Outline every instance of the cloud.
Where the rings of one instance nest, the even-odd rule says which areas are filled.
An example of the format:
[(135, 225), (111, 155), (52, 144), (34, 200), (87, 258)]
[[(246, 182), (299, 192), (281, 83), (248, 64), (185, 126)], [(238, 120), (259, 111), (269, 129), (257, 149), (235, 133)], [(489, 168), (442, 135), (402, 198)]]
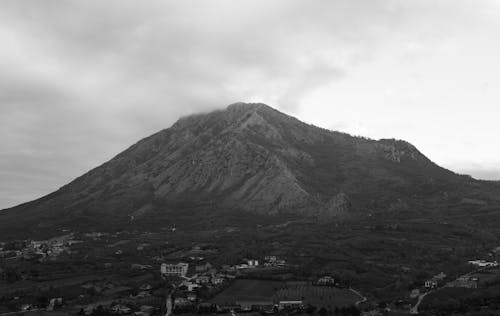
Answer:
[(482, 180), (499, 181), (500, 179), (500, 168), (487, 169), (483, 168), (480, 168), (476, 169), (457, 169), (459, 174), (463, 174), (470, 175), (474, 178)]
[(180, 116), (221, 107), (236, 101), (261, 101), (293, 113), (303, 111), (303, 99), (321, 88), (349, 78), (354, 70), (377, 58), (382, 48), (393, 43), (414, 43), (407, 48), (409, 56), (425, 53), (429, 43), (442, 40), (460, 29), (470, 28), (486, 12), (491, 12), (489, 1), (480, 5), (467, 1), (421, 1), (369, 0), (305, 1), (291, 0), (251, 1), (218, 0), (154, 1), (102, 0), (68, 1), (64, 0), (30, 1), (5, 0), (0, 3), (0, 105), (2, 112), (0, 119), (1, 139), (4, 147), (0, 155), (0, 175), (9, 172), (9, 177), (0, 177), (0, 208), (24, 201), (14, 199), (20, 187), (32, 198), (45, 194), (109, 158), (140, 138), (170, 125)]

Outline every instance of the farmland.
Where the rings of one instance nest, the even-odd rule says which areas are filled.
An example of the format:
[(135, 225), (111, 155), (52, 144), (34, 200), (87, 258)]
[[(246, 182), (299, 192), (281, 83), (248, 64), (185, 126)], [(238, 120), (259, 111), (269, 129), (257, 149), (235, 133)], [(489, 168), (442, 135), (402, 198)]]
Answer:
[(272, 298), (279, 289), (285, 286), (285, 282), (262, 280), (256, 280), (238, 279), (226, 289), (214, 298), (212, 302), (219, 304), (229, 304), (244, 301), (253, 301), (251, 302), (267, 301), (272, 302)]
[(323, 308), (331, 309), (336, 307), (340, 308), (347, 307), (352, 305), (361, 298), (347, 289), (341, 289), (332, 287), (322, 286), (299, 285), (297, 286), (289, 286), (278, 291), (275, 296), (280, 300), (302, 300), (307, 304), (320, 308), (325, 307)]
[(269, 304), (276, 303), (280, 301), (286, 301), (303, 300), (305, 304), (309, 304), (319, 308), (323, 307), (328, 308), (352, 306), (360, 298), (355, 294), (349, 290), (323, 286), (314, 286), (304, 282), (300, 284), (275, 281), (261, 280), (238, 279), (226, 289), (214, 298), (212, 302), (218, 304), (231, 304), (248, 302), (264, 304), (265, 303)]

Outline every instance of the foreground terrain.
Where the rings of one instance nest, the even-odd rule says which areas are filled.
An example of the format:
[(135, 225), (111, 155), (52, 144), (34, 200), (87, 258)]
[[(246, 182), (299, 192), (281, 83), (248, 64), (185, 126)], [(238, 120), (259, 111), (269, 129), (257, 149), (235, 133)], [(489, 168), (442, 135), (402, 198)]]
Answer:
[[(417, 297), (411, 297), (412, 291), (431, 292), (421, 301), (419, 312), (442, 310), (444, 315), (451, 310), (464, 311), (463, 302), (467, 302), (467, 313), (497, 299), (496, 288), (500, 281), (500, 270), (490, 267), (477, 273), (478, 283), (477, 288), (468, 288), (458, 285), (448, 288), (443, 285), (478, 269), (467, 262), (478, 258), (492, 263), (499, 258), (494, 250), (499, 246), (498, 232), (474, 229), (474, 224), (439, 223), (410, 220), (387, 221), (373, 218), (355, 222), (336, 222), (320, 223), (289, 219), (284, 222), (267, 223), (249, 222), (243, 225), (235, 220), (228, 226), (211, 225), (200, 223), (194, 227), (178, 225), (149, 231), (130, 228), (116, 231), (73, 232), (66, 229), (60, 232), (60, 238), (36, 242), (30, 240), (4, 243), (2, 253), (0, 296), (4, 305), (4, 312), (19, 310), (25, 305), (44, 306), (53, 298), (63, 298), (64, 304), (59, 309), (71, 314), (93, 309), (100, 305), (109, 307), (120, 302), (137, 312), (143, 306), (153, 306), (156, 313), (165, 313), (165, 300), (173, 288), (177, 288), (175, 294), (185, 298), (192, 292), (196, 298), (188, 307), (177, 308), (176, 313), (189, 313), (200, 304), (234, 303), (239, 300), (255, 302), (269, 295), (279, 300), (279, 292), (302, 298), (309, 292), (317, 314), (322, 307), (328, 310), (356, 307), (362, 311), (390, 309), (392, 313), (408, 314), (417, 302)], [(161, 263), (190, 263), (189, 278), (204, 275), (221, 277), (221, 284), (207, 284), (189, 291), (181, 287), (183, 279), (159, 279)], [(307, 289), (326, 276), (333, 278), (332, 292)], [(426, 288), (426, 282), (442, 272), (447, 276), (439, 281), (442, 288)], [(248, 260), (258, 260), (260, 266), (250, 268), (243, 265)], [(454, 303), (445, 304), (435, 296), (448, 296)], [(211, 263), (207, 271), (196, 271), (195, 267)], [(270, 258), (277, 258), (279, 263), (266, 264)], [(300, 285), (301, 291), (293, 290)]]

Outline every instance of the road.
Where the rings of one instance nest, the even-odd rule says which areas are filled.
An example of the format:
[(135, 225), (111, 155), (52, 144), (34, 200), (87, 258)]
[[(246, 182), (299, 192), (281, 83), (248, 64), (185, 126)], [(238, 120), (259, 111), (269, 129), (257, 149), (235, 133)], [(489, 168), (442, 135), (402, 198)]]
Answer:
[(450, 286), (453, 282), (460, 278), (467, 277), (475, 273), (477, 273), (485, 270), (491, 267), (482, 267), (480, 268), (472, 271), (458, 277), (453, 281), (446, 283), (445, 285), (430, 291), (422, 294), (418, 297), (418, 301), (417, 302), (410, 310), (410, 314), (418, 314), (418, 310), (419, 306), (424, 298), (429, 294), (430, 294), (437, 290), (441, 289), (441, 288)]
[(366, 302), (367, 300), (367, 298), (363, 296), (360, 292), (357, 291), (352, 288), (350, 288), (348, 289), (362, 299), (360, 300), (356, 302), (355, 301), (355, 306), (357, 307), (362, 303)]
[(167, 295), (166, 300), (166, 311), (165, 316), (171, 316), (173, 311), (172, 293), (172, 291)]
[(430, 291), (420, 295), (417, 302), (410, 310), (410, 314), (418, 314), (418, 310), (419, 306), (424, 298), (429, 294), (435, 291)]

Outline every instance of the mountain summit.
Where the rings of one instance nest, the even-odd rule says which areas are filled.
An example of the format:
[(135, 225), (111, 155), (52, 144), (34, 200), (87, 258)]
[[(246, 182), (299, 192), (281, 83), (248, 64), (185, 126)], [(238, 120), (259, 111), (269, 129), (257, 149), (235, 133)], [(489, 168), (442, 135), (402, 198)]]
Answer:
[(469, 177), (457, 175), (434, 164), (412, 145), (403, 141), (387, 139), (377, 141), (328, 130), (309, 125), (263, 104), (235, 103), (222, 110), (181, 118), (172, 126), (138, 142), (109, 161), (85, 174), (57, 191), (38, 200), (3, 211), (0, 220), (7, 224), (14, 219), (47, 226), (105, 216), (113, 219), (150, 217), (167, 211), (174, 218), (177, 211), (198, 209), (202, 212), (220, 209), (264, 215), (294, 214), (298, 216), (320, 218), (349, 218), (358, 214), (375, 213), (393, 210), (408, 211), (418, 205), (428, 208), (440, 200), (458, 198), (474, 180)]

